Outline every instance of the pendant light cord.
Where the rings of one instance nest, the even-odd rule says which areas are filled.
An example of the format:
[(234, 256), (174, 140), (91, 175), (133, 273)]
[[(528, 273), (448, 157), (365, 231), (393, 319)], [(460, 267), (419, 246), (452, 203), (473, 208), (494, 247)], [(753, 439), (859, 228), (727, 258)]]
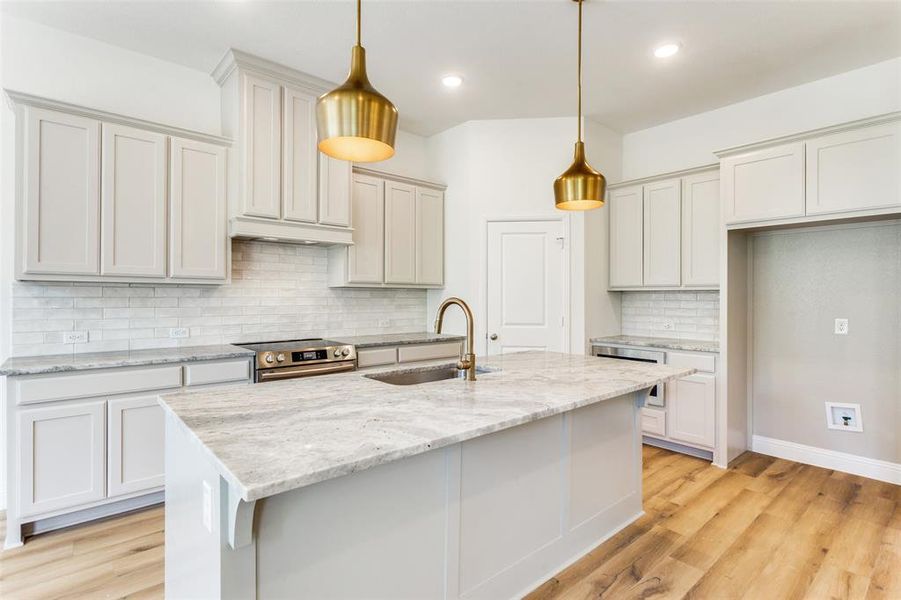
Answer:
[(361, 0), (357, 0), (357, 8), (356, 31), (356, 45), (361, 47)]
[(578, 141), (582, 142), (582, 123), (581, 119), (582, 111), (582, 8), (583, 0), (578, 0), (578, 79), (578, 118), (577, 122), (578, 128)]

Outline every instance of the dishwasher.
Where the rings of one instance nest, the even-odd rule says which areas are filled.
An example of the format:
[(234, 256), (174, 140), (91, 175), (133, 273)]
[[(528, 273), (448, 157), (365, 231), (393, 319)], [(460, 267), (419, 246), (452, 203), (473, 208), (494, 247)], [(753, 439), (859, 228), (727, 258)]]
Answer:
[[(611, 346), (595, 345), (592, 348), (592, 355), (599, 357), (650, 363), (665, 364), (666, 357), (665, 352)], [(662, 408), (665, 407), (665, 386), (654, 386), (650, 391), (645, 405)]]

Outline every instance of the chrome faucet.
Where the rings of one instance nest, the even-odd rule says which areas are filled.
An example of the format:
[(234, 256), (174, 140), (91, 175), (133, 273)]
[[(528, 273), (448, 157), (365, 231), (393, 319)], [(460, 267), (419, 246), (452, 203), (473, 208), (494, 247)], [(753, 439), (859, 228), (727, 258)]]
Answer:
[(470, 381), (476, 381), (476, 361), (473, 343), (474, 337), (473, 333), (474, 325), (474, 321), (472, 311), (466, 302), (459, 298), (455, 297), (449, 297), (442, 302), (438, 309), (435, 322), (435, 333), (441, 333), (444, 314), (447, 309), (450, 305), (458, 305), (462, 310), (466, 318), (467, 326), (467, 334), (466, 347), (456, 365), (458, 369), (467, 371), (466, 379)]

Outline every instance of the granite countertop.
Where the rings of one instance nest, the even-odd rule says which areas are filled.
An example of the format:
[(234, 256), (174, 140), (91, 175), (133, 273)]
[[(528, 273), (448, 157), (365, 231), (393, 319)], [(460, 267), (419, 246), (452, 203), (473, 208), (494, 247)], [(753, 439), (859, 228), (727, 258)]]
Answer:
[(8, 358), (0, 367), (0, 376), (30, 375), (96, 369), (199, 361), (253, 356), (254, 352), (240, 347), (229, 345), (203, 345), (141, 350), (100, 352), (92, 353), (38, 356)]
[(682, 339), (625, 335), (593, 338), (589, 341), (593, 344), (607, 344), (612, 345), (646, 347), (685, 351), (719, 353), (719, 341), (713, 341)]
[(162, 396), (162, 405), (198, 440), (222, 476), (226, 478), (243, 500), (252, 501), (495, 432), (643, 389), (693, 373), (695, 369), (584, 356), (534, 351), (479, 358), (479, 366), (489, 369), (474, 382), (456, 379), (398, 387), (365, 376), (388, 371), (407, 371), (451, 365), (447, 360), (421, 363), (413, 367), (387, 367), (374, 371), (345, 373), (212, 390), (185, 391)]
[(385, 346), (391, 346), (415, 344), (459, 341), (467, 339), (463, 335), (445, 334), (440, 334), (432, 332), (418, 332), (414, 333), (386, 334), (345, 337), (336, 336), (335, 340), (348, 344), (353, 344), (357, 349), (361, 349)]

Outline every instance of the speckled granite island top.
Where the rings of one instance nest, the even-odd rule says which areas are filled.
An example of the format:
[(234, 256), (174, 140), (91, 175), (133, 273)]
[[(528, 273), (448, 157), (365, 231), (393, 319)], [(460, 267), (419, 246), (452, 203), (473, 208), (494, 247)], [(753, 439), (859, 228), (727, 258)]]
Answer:
[[(478, 366), (490, 369), (474, 382), (456, 379), (400, 387), (374, 380), (356, 372), (233, 387), (177, 393), (161, 397), (163, 406), (197, 438), (220, 472), (245, 501), (251, 501), (337, 477), (613, 398), (693, 373), (695, 369), (555, 353), (529, 352), (481, 358)], [(451, 364), (445, 359), (403, 368), (395, 366), (365, 372), (368, 376), (379, 372), (408, 371)]]
[(719, 353), (719, 341), (713, 341), (669, 338), (622, 335), (590, 339), (591, 344), (604, 345), (633, 346), (697, 352)]
[(211, 360), (253, 356), (255, 352), (240, 347), (229, 345), (203, 345), (128, 351), (118, 351), (57, 355), (21, 357), (10, 358), (0, 366), (0, 376), (32, 375), (106, 368), (151, 365)]

